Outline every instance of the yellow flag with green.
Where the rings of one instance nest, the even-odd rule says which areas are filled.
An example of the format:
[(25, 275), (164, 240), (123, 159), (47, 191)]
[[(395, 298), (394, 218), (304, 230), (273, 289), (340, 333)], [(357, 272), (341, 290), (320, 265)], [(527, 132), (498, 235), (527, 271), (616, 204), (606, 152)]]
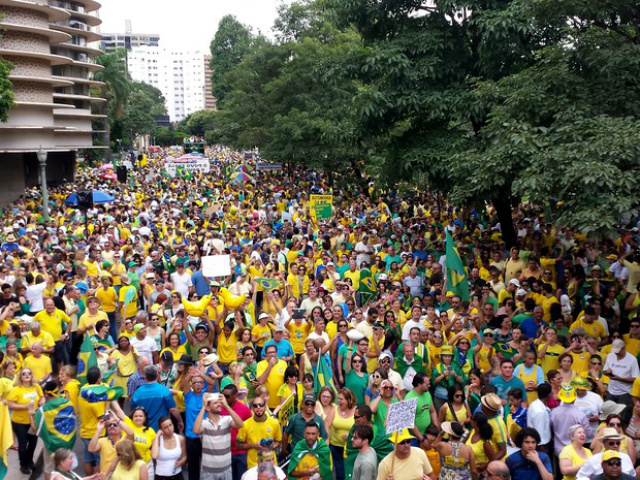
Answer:
[(464, 266), (457, 250), (450, 232), (446, 229), (446, 264), (447, 286), (447, 290), (452, 292), (456, 295), (460, 296), (463, 301), (469, 300), (469, 287), (468, 280)]
[(77, 375), (77, 380), (83, 385), (87, 383), (87, 371), (92, 367), (97, 365), (97, 358), (95, 354), (93, 344), (88, 334), (85, 334), (81, 349), (78, 356)]

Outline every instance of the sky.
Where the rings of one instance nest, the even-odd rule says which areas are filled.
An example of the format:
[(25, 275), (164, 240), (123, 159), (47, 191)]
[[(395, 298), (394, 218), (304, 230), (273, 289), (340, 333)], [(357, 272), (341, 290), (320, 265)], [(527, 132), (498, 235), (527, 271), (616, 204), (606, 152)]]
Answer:
[(277, 16), (277, 6), (285, 0), (180, 0), (176, 1), (162, 0), (101, 0), (102, 7), (98, 13), (103, 22), (99, 30), (104, 33), (124, 33), (126, 19), (132, 20), (132, 33), (142, 33), (159, 34), (161, 38), (160, 46), (173, 50), (208, 51), (211, 40), (215, 34), (220, 19), (227, 14), (233, 15), (242, 23), (252, 27), (255, 34), (259, 31), (268, 37), (272, 36), (271, 28)]

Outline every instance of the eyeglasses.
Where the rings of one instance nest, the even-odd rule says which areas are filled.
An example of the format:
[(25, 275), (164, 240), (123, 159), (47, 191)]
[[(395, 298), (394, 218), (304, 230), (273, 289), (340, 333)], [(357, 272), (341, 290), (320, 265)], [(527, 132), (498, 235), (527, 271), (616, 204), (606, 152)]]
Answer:
[(638, 324), (634, 325), (631, 325), (631, 328), (640, 328), (640, 325), (636, 325)]
[(339, 328), (343, 328), (343, 327), (345, 328), (349, 326), (346, 324), (339, 324), (338, 326)]
[(609, 466), (616, 467), (621, 467), (621, 461), (619, 460), (609, 460), (605, 462), (603, 463), (605, 463)]
[(362, 360), (359, 360), (355, 359), (351, 361), (353, 362), (351, 363), (358, 364), (363, 363)]

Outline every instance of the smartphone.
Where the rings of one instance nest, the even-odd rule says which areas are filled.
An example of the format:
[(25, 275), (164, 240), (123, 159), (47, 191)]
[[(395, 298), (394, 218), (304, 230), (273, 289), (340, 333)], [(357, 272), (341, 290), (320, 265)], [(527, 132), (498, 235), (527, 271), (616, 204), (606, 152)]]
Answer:
[(102, 419), (105, 423), (109, 421), (111, 414), (111, 412), (107, 411), (102, 417)]

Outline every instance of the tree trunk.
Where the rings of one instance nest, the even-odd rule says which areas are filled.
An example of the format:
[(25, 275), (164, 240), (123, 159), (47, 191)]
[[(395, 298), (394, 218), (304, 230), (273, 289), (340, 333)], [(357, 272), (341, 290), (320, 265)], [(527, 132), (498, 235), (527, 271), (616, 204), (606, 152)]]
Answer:
[(492, 199), (492, 202), (496, 210), (501, 227), (502, 237), (508, 249), (516, 245), (517, 237), (513, 221), (511, 203), (507, 195), (497, 198)]
[(353, 157), (350, 161), (351, 166), (356, 178), (357, 182), (361, 188), (364, 194), (368, 198), (370, 198), (369, 190), (368, 187), (367, 182), (363, 175), (361, 170), (357, 162)]

